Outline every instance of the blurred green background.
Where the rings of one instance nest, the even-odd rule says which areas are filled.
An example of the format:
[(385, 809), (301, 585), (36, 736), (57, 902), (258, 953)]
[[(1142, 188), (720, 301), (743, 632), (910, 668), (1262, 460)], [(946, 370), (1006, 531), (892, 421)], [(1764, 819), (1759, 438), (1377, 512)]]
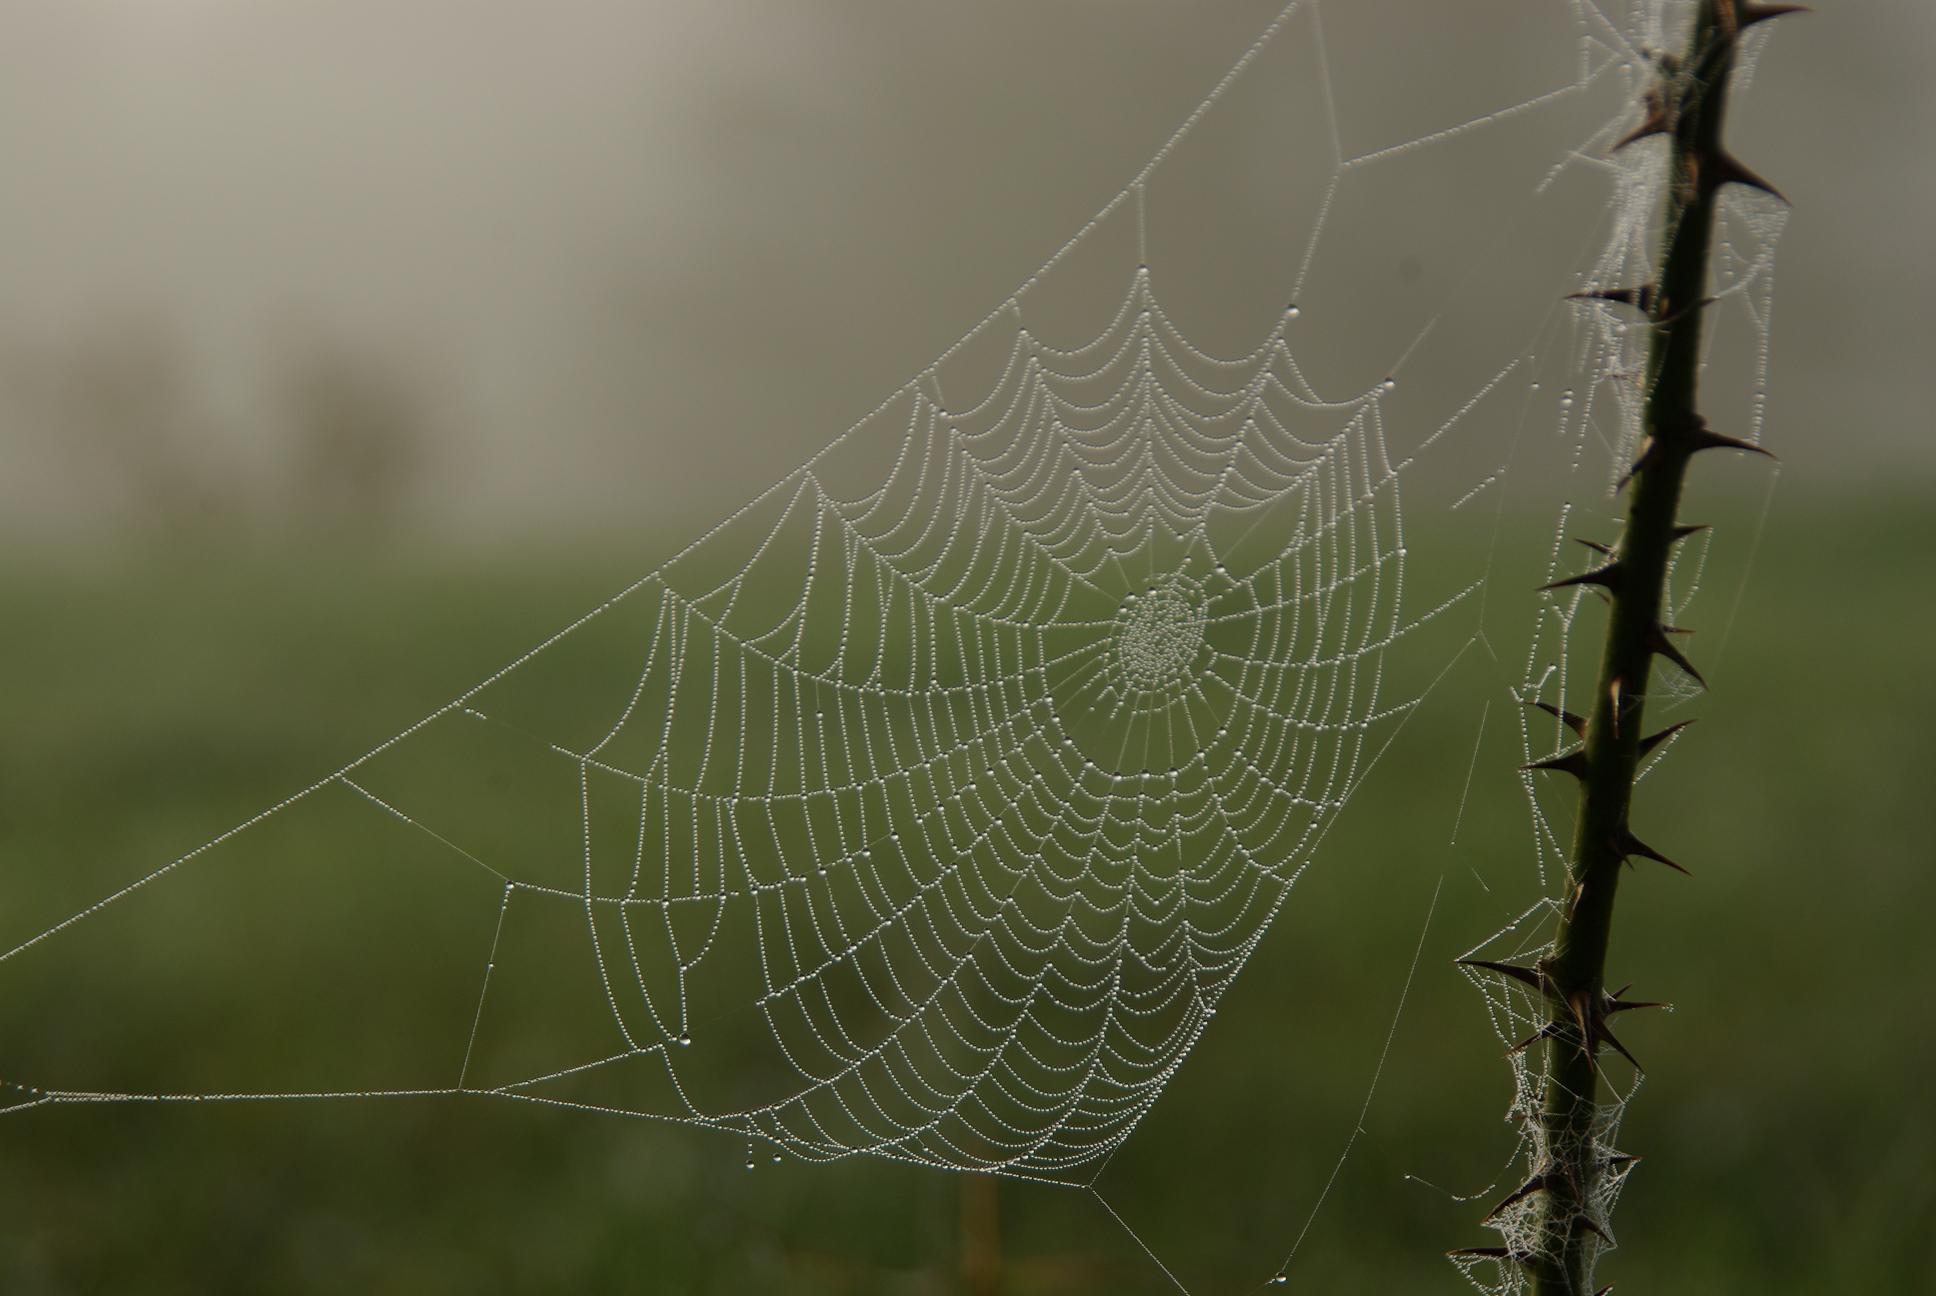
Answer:
[[(1916, 571), (1936, 537), (1930, 511), (1903, 497), (1827, 503), (1795, 494), (1779, 499), (1694, 732), (1645, 788), (1646, 828), (1696, 872), (1635, 874), (1623, 894), (1615, 967), (1679, 1009), (1625, 1032), (1654, 1075), (1632, 1110), (1625, 1143), (1647, 1155), (1618, 1216), (1629, 1246), (1609, 1264), (1622, 1282), (1661, 1291), (1916, 1289), (1936, 1276), (1929, 1238), (1936, 1121), (1921, 1098), (1936, 1052), (1914, 1006), (1936, 978), (1936, 948), (1922, 932), (1936, 893), (1926, 828), (1928, 698), (1916, 683), (1936, 624)], [(1093, 1201), (1078, 1192), (1003, 1184), (994, 1225), (969, 1178), (870, 1164), (745, 1168), (734, 1138), (473, 1099), (42, 1111), (0, 1120), (0, 1268), (6, 1291), (1162, 1291), (1167, 1284)], [(1291, 1270), (1308, 1290), (1449, 1290), (1439, 1250), (1479, 1240), (1479, 1204), (1448, 1199), (1495, 1182), (1513, 1141), (1502, 1124), (1508, 1081), (1480, 1002), (1448, 962), (1531, 900), (1530, 849), (1512, 767), (1516, 737), (1496, 709), (1460, 816), (1479, 697), (1437, 693), (1344, 816), (1184, 1071), (1100, 1187), (1193, 1291), (1245, 1291), (1275, 1271), (1352, 1130), (1436, 884), (1444, 883), (1386, 1069), (1357, 1142)], [(385, 549), (167, 549), (112, 565), (57, 559), (9, 571), (1, 595), (19, 627), (0, 648), (6, 742), (0, 808), (9, 860), (64, 860), (81, 873), (115, 874), (105, 861), (166, 859), (339, 763), (621, 582), (633, 547), (608, 537), (599, 544), (399, 558)], [(142, 1075), (184, 1057), (259, 1056), (265, 1030), (301, 1040), (445, 1027), (399, 984), (335, 1004), (286, 1004), (275, 1019), (199, 1017), (191, 1034), (92, 1019), (84, 970), (71, 997), (29, 1006)], [(363, 919), (352, 887), (277, 936), (337, 957)], [(145, 938), (234, 974), (227, 927), (196, 929)], [(1000, 1277), (980, 1289), (960, 1284), (994, 1255)], [(214, 1003), (249, 999), (227, 984)]]
[[(578, 5), (569, 23), (530, 7), (72, 4), (1, 0), (0, 158), (19, 183), (0, 247), (0, 923), (31, 929), (258, 812), (410, 723), (648, 569), (939, 351), (1115, 189), (1277, 10), (1275, 3), (1071, 5)], [(1702, 721), (1644, 787), (1645, 834), (1696, 874), (1636, 873), (1622, 894), (1614, 971), (1678, 1010), (1622, 1032), (1650, 1070), (1623, 1141), (1645, 1157), (1617, 1215), (1623, 1292), (1936, 1290), (1936, 1118), (1922, 1099), (1935, 1058), (1922, 1006), (1936, 985), (1936, 852), (1930, 845), (1932, 450), (1928, 376), (1936, 115), (1931, 11), (1827, 6), (1769, 48), (1740, 148), (1797, 202), (1781, 257), (1768, 437), (1785, 462), (1770, 506), (1763, 467), (1703, 466), (1689, 513), (1721, 524), (1693, 616), (1713, 693), (1676, 712)], [(483, 1099), (46, 1109), (0, 1117), (0, 1292), (1161, 1292), (1172, 1284), (1094, 1196), (872, 1163), (745, 1165), (734, 1138)], [(1479, 1000), (1450, 963), (1537, 897), (1510, 699), (1562, 488), (1531, 477), (1512, 496), (1498, 534), (1413, 541), (1423, 581), (1485, 571), (1490, 647), (1460, 660), (1348, 808), (1199, 1047), (1098, 1189), (1192, 1293), (1254, 1291), (1298, 1241), (1290, 1291), (1453, 1291), (1443, 1249), (1491, 1241), (1475, 1221), (1509, 1179), (1508, 1076)], [(427, 966), (472, 932), (408, 930), (355, 885), (279, 895), (271, 879), (216, 919), (186, 902), (69, 960), (66, 979), (0, 982), (0, 1083), (14, 1080), (7, 1030), (58, 1040), (62, 1063), (126, 1078), (356, 1046), (402, 1048), (452, 1023), (355, 960), (360, 941), (419, 944)], [(1423, 7), (1400, 31), (1370, 6), (1329, 9), (1347, 135), (1371, 147), (1493, 103), (1535, 91), (1563, 30), (1533, 34), (1534, 4)], [(251, 949), (348, 966), (335, 998), (293, 1003), (250, 990)], [(165, 965), (150, 1014), (106, 1015), (95, 1006), (97, 947)], [(1219, 156), (1244, 194), (1297, 171), (1268, 117)], [(1391, 290), (1444, 295), (1462, 272), (1424, 242), (1367, 257)], [(1422, 931), (1422, 953), (1370, 1105), (1364, 1105)], [(326, 861), (357, 846), (322, 835), (292, 848)]]

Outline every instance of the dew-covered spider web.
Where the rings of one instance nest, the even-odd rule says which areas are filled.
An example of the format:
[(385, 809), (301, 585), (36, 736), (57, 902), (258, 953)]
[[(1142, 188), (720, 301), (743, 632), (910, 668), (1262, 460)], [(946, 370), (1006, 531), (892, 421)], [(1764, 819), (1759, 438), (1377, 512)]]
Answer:
[[(1410, 39), (1316, 0), (1286, 6), (1126, 186), (973, 329), (819, 452), (587, 614), (354, 761), (173, 860), (43, 872), (0, 917), (1, 1072), (12, 1112), (103, 1104), (449, 1095), (641, 1116), (728, 1133), (754, 1160), (876, 1157), (1088, 1187), (1156, 1106), (1381, 756), (1456, 661), (1493, 662), (1487, 714), (1578, 694), (1594, 647), (1580, 593), (1535, 602), (1492, 546), (1514, 485), (1570, 532), (1618, 517), (1612, 489), (1635, 448), (1645, 331), (1611, 307), (1564, 296), (1645, 279), (1658, 241), (1656, 146), (1607, 151), (1635, 123), (1657, 51), (1673, 47), (1687, 6), (1656, 0), (1514, 4), (1465, 51), (1461, 22), (1420, 15)], [(146, 1064), (145, 1031), (193, 1028), (196, 984), (159, 997), (184, 909), (233, 903), (236, 964), (263, 989), (260, 1050)], [(1776, 206), (1730, 197), (1716, 292), (1755, 326), (1743, 434), (1759, 436)], [(281, 1023), (316, 998), (348, 994), (373, 1004), (367, 1038), (284, 1048)], [(1568, 808), (1527, 780), (1543, 884), (1562, 874)], [(75, 999), (134, 1045), (84, 1074), (69, 1057)], [(283, 965), (285, 932), (340, 923), (339, 965)], [(1426, 899), (1445, 870), (1429, 860), (1328, 861), (1389, 872), (1394, 894)], [(1506, 1042), (1537, 1029), (1538, 1006), (1484, 983)], [(1552, 911), (1544, 901), (1484, 948), (1488, 958), (1544, 940)], [(1527, 761), (1552, 754), (1568, 735), (1532, 710), (1518, 723)], [(1707, 549), (1696, 542), (1676, 566), (1675, 608), (1695, 597)], [(380, 979), (363, 962), (377, 945), (405, 952)], [(1549, 577), (1571, 571), (1557, 538), (1539, 553)], [(1524, 1056), (1514, 1061), (1520, 1108), (1537, 1100)], [(1469, 736), (1446, 778), (1472, 779)], [(1503, 35), (1525, 58), (1480, 58)], [(1378, 814), (1406, 813), (1397, 785)]]

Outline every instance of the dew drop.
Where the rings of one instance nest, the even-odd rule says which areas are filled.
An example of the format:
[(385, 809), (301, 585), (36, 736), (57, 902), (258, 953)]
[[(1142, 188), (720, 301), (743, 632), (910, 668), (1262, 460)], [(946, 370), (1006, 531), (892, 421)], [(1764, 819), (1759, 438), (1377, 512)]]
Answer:
[(1285, 314), (1288, 318), (1295, 319), (1301, 315), (1300, 307), (1294, 303), (1287, 306)]

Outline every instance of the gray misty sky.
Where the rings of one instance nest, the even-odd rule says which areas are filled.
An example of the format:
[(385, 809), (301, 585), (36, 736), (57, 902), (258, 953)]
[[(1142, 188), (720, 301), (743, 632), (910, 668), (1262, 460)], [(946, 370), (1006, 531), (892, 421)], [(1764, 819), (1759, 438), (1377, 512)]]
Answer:
[[(0, 528), (57, 535), (106, 533), (160, 496), (272, 514), (319, 476), (355, 493), (386, 473), (411, 475), (404, 508), (414, 521), (466, 530), (703, 521), (764, 485), (864, 413), (995, 305), (1128, 179), (1279, 9), (1278, 0), (661, 0), (0, 0)], [(1770, 47), (1736, 140), (1796, 203), (1778, 264), (1773, 437), (1792, 464), (1787, 485), (1927, 477), (1936, 463), (1928, 401), (1936, 216), (1936, 6), (1828, 1)], [(1552, 0), (1472, 0), (1458, 5), (1330, 0), (1324, 11), (1340, 135), (1347, 153), (1395, 144), (1568, 82)], [(1188, 266), (1213, 320), (1216, 285), (1284, 270), (1272, 224), (1323, 180), (1315, 65), (1292, 42), (1151, 191), (1151, 226), (1181, 246), (1230, 245), (1227, 260), (1186, 250), (1154, 264)], [(1498, 256), (1482, 215), (1459, 216), (1456, 191), (1491, 164), (1422, 152), (1449, 198), (1439, 233), (1343, 221), (1339, 249), (1365, 287), (1339, 308), (1376, 313), (1388, 283), (1444, 294), (1456, 286), (1460, 248)], [(1488, 148), (1526, 147), (1508, 126)]]

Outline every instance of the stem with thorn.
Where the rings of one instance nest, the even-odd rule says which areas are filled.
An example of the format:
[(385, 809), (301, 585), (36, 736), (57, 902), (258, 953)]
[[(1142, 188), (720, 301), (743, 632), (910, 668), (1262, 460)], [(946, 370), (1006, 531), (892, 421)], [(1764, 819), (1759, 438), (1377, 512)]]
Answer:
[(1599, 1054), (1603, 1045), (1627, 1053), (1607, 1027), (1610, 1015), (1639, 1005), (1605, 991), (1605, 964), (1621, 865), (1636, 857), (1673, 863), (1637, 839), (1628, 823), (1638, 761), (1664, 734), (1642, 736), (1643, 708), (1656, 655), (1701, 680), (1673, 643), (1661, 617), (1672, 550), (1691, 530), (1675, 518), (1689, 461), (1703, 449), (1760, 449), (1710, 431), (1696, 409), (1711, 238), (1718, 192), (1728, 182), (1774, 191), (1728, 153), (1721, 142), (1726, 96), (1741, 30), (1796, 7), (1700, 0), (1686, 57), (1677, 63), (1663, 62), (1646, 120), (1620, 146), (1659, 134), (1670, 139), (1662, 261), (1657, 284), (1583, 294), (1639, 310), (1651, 324), (1642, 446), (1629, 478), (1631, 495), (1625, 530), (1601, 567), (1556, 585), (1595, 585), (1607, 594), (1611, 611), (1592, 709), (1585, 718), (1547, 706), (1584, 738), (1581, 750), (1537, 765), (1578, 778), (1581, 794), (1566, 895), (1555, 941), (1533, 968), (1487, 965), (1541, 993), (1550, 1013), (1536, 1038), (1545, 1040), (1538, 1162), (1529, 1181), (1500, 1207), (1537, 1198), (1532, 1252), (1500, 1256), (1527, 1269), (1535, 1296), (1587, 1296), (1606, 1235), (1599, 1190), (1630, 1161), (1599, 1145)]

